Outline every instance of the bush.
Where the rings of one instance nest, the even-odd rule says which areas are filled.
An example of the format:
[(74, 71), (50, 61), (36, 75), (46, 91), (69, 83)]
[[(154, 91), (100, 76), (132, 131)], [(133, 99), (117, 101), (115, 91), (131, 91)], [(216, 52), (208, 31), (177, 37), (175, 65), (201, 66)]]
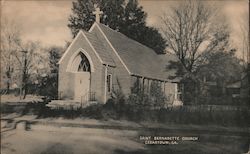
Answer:
[(133, 108), (134, 106), (130, 104), (124, 104), (122, 110), (117, 110), (117, 106), (111, 102), (104, 105), (101, 110), (102, 118), (105, 119), (116, 119), (121, 120), (123, 119), (138, 122), (146, 121), (151, 122), (155, 122), (169, 124), (182, 124), (205, 125), (215, 125), (228, 126), (245, 127), (249, 127), (248, 118), (250, 115), (250, 110), (247, 108), (234, 108), (230, 109), (216, 108), (212, 108), (200, 106), (185, 106), (176, 108), (174, 107), (156, 109), (142, 108)]
[(39, 115), (41, 111), (42, 113), (44, 106), (45, 108), (45, 104), (44, 102), (36, 103), (28, 102), (30, 103), (24, 103), (19, 102), (15, 103), (2, 103), (0, 104), (1, 112), (2, 114), (6, 114), (17, 113), (23, 115), (28, 115), (26, 114), (33, 115)]
[[(16, 105), (11, 105), (7, 103), (0, 104), (1, 106), (1, 113), (10, 113), (31, 114), (38, 115), (38, 118), (55, 117), (61, 117), (73, 119), (79, 117), (86, 117), (103, 120), (111, 119), (122, 120), (128, 120), (138, 122), (146, 121), (151, 122), (156, 122), (164, 124), (183, 124), (206, 125), (236, 126), (239, 127), (250, 127), (249, 121), (250, 113), (249, 107), (231, 106), (219, 106), (199, 105), (177, 107), (159, 108), (154, 108), (144, 107), (150, 104), (150, 99), (146, 96), (139, 96), (134, 94), (125, 99), (121, 99), (117, 97), (109, 100), (106, 104), (94, 104), (82, 109), (74, 110), (68, 110), (60, 109), (52, 110), (46, 106), (46, 101), (42, 103), (32, 103), (24, 104), (20, 106), (20, 102)], [(145, 103), (145, 106), (141, 105)], [(117, 101), (120, 100), (121, 102)]]
[(36, 91), (38, 95), (45, 96), (49, 99), (57, 99), (58, 97), (58, 74), (54, 73), (55, 74), (51, 73), (50, 75), (44, 77), (40, 77), (39, 85), (33, 85), (33, 87), (38, 87), (35, 89), (37, 89)]
[[(153, 81), (150, 86), (150, 92), (148, 93), (141, 89), (135, 88), (139, 85), (135, 84), (132, 88), (131, 90), (132, 92), (128, 97), (126, 100), (126, 104), (127, 104), (133, 108), (135, 110), (141, 109), (139, 110), (147, 109), (151, 109), (162, 108), (164, 107), (167, 100), (165, 96), (159, 83), (155, 81)], [(148, 88), (143, 87), (146, 89)]]

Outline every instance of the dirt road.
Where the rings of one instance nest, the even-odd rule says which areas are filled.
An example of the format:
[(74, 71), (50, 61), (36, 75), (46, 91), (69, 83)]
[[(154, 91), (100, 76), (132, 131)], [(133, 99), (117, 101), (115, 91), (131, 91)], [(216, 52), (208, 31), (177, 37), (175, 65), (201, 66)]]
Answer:
[(40, 125), (32, 127), (32, 130), (27, 131), (19, 130), (13, 130), (6, 132), (2, 134), (2, 154), (52, 154), (74, 154), (94, 154), (99, 153), (106, 154), (110, 154), (116, 151), (117, 149), (127, 151), (132, 151), (142, 149), (144, 149), (143, 145), (133, 140), (137, 135), (136, 131), (109, 130), (81, 128), (57, 127), (44, 126)]
[(176, 136), (176, 131), (174, 134), (171, 132), (136, 130), (125, 130), (113, 129), (91, 128), (63, 127), (45, 125), (32, 125), (31, 129), (27, 131), (20, 129), (14, 129), (0, 133), (2, 142), (1, 151), (2, 154), (130, 154), (128, 153), (138, 154), (147, 153), (145, 154), (174, 153), (210, 154), (214, 154), (243, 153), (249, 141), (249, 139), (245, 137), (235, 136), (221, 136), (210, 134), (193, 134), (189, 132), (179, 132), (177, 136), (197, 136), (199, 139), (195, 141), (178, 141), (177, 144), (153, 145), (145, 145), (145, 140), (139, 139), (143, 136), (163, 136), (163, 137)]

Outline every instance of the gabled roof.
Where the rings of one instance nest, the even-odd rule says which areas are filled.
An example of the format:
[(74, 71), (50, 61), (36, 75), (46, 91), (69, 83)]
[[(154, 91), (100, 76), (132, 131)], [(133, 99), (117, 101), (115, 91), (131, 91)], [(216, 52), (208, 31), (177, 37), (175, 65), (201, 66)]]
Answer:
[(87, 37), (94, 48), (104, 63), (109, 65), (111, 66), (115, 66), (115, 64), (108, 51), (109, 50), (111, 50), (108, 47), (103, 44), (104, 42), (93, 33), (88, 33), (90, 32), (83, 31), (84, 33)]
[(102, 40), (99, 39), (95, 34), (80, 30), (79, 32), (70, 45), (61, 58), (58, 63), (60, 64), (69, 51), (71, 47), (74, 43), (79, 37), (81, 35), (83, 35), (87, 40), (97, 56), (100, 61), (104, 64), (110, 65), (111, 66), (115, 66), (115, 64), (113, 60), (110, 56), (109, 52), (106, 51), (111, 49), (106, 48), (108, 47), (104, 45)]
[[(133, 40), (122, 34), (102, 24), (96, 23), (96, 24), (101, 30), (104, 34), (122, 60), (128, 69), (131, 74), (132, 75), (136, 75), (149, 78), (163, 80), (169, 80), (169, 77), (174, 76), (175, 76), (175, 74), (176, 70), (167, 70), (166, 66), (171, 62), (169, 61), (178, 61), (176, 57), (174, 55), (168, 54), (159, 55), (150, 48), (137, 42), (138, 41)], [(180, 80), (178, 79), (174, 79), (173, 82), (178, 81)]]
[[(89, 31), (89, 32), (84, 31), (80, 30), (77, 36), (64, 54), (62, 58), (60, 59), (59, 64), (65, 56), (69, 49), (73, 43), (78, 37), (81, 33), (85, 37), (94, 51), (97, 56), (103, 64), (105, 64), (116, 67), (116, 65), (113, 59), (112, 60), (111, 52), (115, 53), (130, 75), (140, 76), (153, 79), (167, 81), (178, 82), (181, 78), (169, 79), (175, 75), (176, 70), (171, 70), (167, 68), (171, 61), (179, 61), (175, 56), (171, 54), (167, 54), (159, 55), (154, 51), (150, 48), (136, 41), (131, 39), (124, 35), (102, 24), (98, 23), (94, 23)], [(100, 34), (98, 37), (96, 32), (92, 32), (95, 26), (100, 30)], [(103, 34), (103, 38), (99, 37)]]

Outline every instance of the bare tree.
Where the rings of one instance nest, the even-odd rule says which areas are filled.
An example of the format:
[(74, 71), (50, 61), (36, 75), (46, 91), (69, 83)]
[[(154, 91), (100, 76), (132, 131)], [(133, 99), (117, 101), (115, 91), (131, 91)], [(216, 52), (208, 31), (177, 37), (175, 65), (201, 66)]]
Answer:
[(164, 35), (168, 45), (167, 50), (173, 53), (177, 56), (188, 74), (192, 76), (197, 70), (198, 66), (206, 61), (206, 52), (212, 52), (220, 50), (226, 50), (229, 44), (228, 45), (229, 32), (227, 26), (224, 24), (219, 24), (215, 22), (214, 18), (216, 15), (216, 10), (211, 8), (207, 6), (201, 1), (187, 1), (181, 4), (177, 8), (172, 8), (171, 12), (166, 13), (161, 17), (163, 24), (162, 31)]
[(3, 18), (1, 24), (1, 41), (0, 45), (1, 49), (1, 71), (4, 73), (1, 73), (1, 78), (5, 78), (7, 93), (9, 90), (12, 82), (19, 83), (20, 93), (25, 99), (27, 92), (27, 88), (28, 83), (34, 80), (35, 76), (38, 76), (49, 71), (49, 54), (46, 50), (42, 48), (39, 42), (28, 42), (24, 43), (21, 39), (21, 28), (13, 21)]
[(45, 73), (49, 71), (49, 60), (48, 53), (44, 51), (41, 47), (39, 42), (28, 42), (25, 44), (23, 44), (18, 47), (20, 48), (19, 50), (15, 55), (15, 57), (19, 65), (19, 71), (20, 69), (19, 75), (20, 73), (21, 87), (20, 94), (22, 94), (23, 98), (24, 100), (27, 94), (28, 84), (33, 81), (31, 79), (36, 77), (34, 76), (41, 75), (41, 73)]
[[(227, 23), (224, 19), (218, 12), (219, 10), (209, 5), (204, 1), (189, 0), (179, 4), (177, 7), (173, 7), (170, 11), (165, 13), (161, 18), (163, 23), (162, 30), (163, 35), (167, 41), (168, 47), (166, 48), (167, 52), (174, 53), (178, 58), (181, 64), (181, 66), (174, 62), (168, 67), (179, 68), (177, 72), (176, 76), (182, 76), (185, 84), (184, 96), (185, 100), (191, 101), (195, 103), (198, 103), (199, 96), (205, 94), (203, 92), (206, 86), (206, 79), (212, 77), (215, 82), (225, 79), (229, 79), (232, 74), (229, 69), (225, 70), (224, 66), (228, 66), (228, 63), (238, 68), (238, 65), (235, 65), (233, 56), (235, 52), (231, 47), (229, 43), (230, 32)], [(225, 61), (223, 58), (227, 58), (233, 57)]]
[(21, 43), (20, 34), (20, 30), (15, 22), (5, 19), (7, 18), (2, 18), (1, 27), (1, 41), (0, 45), (1, 51), (1, 67), (2, 75), (1, 77), (5, 76), (7, 79), (5, 80), (6, 84), (7, 92), (9, 91), (11, 82), (12, 82), (12, 77), (15, 69), (16, 64), (14, 58), (16, 53), (18, 49), (19, 44)]

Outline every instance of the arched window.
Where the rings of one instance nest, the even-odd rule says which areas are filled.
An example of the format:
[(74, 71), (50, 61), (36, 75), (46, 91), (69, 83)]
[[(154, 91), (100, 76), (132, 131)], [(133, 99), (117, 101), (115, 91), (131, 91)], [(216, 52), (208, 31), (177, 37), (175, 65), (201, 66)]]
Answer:
[(91, 70), (89, 61), (85, 55), (81, 52), (79, 54), (81, 58), (81, 61), (78, 68), (78, 72), (90, 72)]

